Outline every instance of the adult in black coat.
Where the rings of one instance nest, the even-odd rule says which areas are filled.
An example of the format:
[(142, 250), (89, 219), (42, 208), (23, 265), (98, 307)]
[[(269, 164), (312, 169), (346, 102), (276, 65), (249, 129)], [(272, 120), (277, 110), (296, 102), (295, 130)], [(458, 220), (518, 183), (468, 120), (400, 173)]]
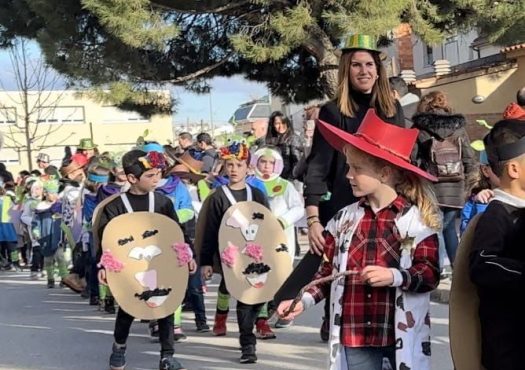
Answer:
[(474, 151), (470, 145), (470, 141), (466, 129), (466, 118), (460, 114), (454, 114), (452, 109), (443, 93), (439, 91), (433, 91), (423, 96), (418, 106), (417, 112), (413, 117), (414, 127), (420, 130), (418, 141), (418, 152), (417, 157), (419, 167), (430, 170), (431, 155), (430, 150), (433, 140), (442, 141), (446, 138), (453, 136), (455, 141), (459, 143), (458, 148), (460, 152), (464, 170), (464, 178), (458, 181), (451, 181), (441, 180), (434, 184), (434, 189), (440, 207), (443, 213), (443, 240), (449, 260), (453, 264), (458, 244), (456, 221), (457, 217), (465, 202), (467, 192), (465, 180), (474, 175), (479, 169)]
[[(347, 45), (342, 51), (338, 75), (338, 88), (335, 99), (322, 106), (319, 113), (319, 119), (351, 133), (356, 133), (368, 109), (373, 108), (383, 120), (404, 127), (404, 116), (401, 107), (392, 95), (385, 69), (381, 61), (381, 54), (372, 43), (361, 43), (362, 39), (369, 40), (366, 36), (362, 38), (355, 35), (349, 37)], [(325, 241), (323, 235), (324, 225), (342, 208), (356, 201), (346, 175), (347, 171), (346, 159), (344, 155), (333, 148), (316, 129), (314, 133), (311, 151), (307, 161), (304, 192), (307, 216), (310, 251), (281, 289), (282, 293), (286, 290), (293, 292), (297, 286), (310, 281), (321, 260)], [(328, 341), (328, 329), (329, 305), (325, 303), (325, 317), (321, 329), (321, 338)], [(286, 297), (277, 293), (276, 300)]]
[(304, 143), (300, 136), (295, 133), (289, 119), (280, 111), (273, 112), (269, 118), (267, 135), (265, 141), (266, 145), (274, 146), (278, 148), (283, 158), (283, 170), (281, 174), (281, 177), (287, 180), (293, 180), (293, 169), (298, 163), (304, 152)]

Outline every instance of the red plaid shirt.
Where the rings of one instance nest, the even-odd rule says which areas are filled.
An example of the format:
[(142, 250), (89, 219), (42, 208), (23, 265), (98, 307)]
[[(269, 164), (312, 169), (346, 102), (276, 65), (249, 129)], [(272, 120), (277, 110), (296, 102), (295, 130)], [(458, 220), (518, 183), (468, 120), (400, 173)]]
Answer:
[[(364, 215), (351, 240), (347, 262), (347, 270), (360, 270), (366, 266), (373, 265), (399, 269), (403, 277), (402, 289), (414, 292), (427, 292), (436, 288), (439, 282), (438, 247), (438, 239), (436, 234), (430, 236), (420, 242), (415, 249), (412, 260), (412, 266), (407, 271), (399, 268), (401, 240), (394, 220), (412, 206), (404, 197), (398, 196), (389, 206), (375, 213), (364, 199), (359, 202), (364, 211)], [(346, 278), (342, 310), (341, 344), (350, 347), (362, 347), (366, 346), (379, 347), (389, 346), (395, 344), (394, 313), (395, 287), (372, 287), (363, 283), (358, 275), (351, 275)], [(328, 233), (324, 252), (329, 262), (324, 261), (314, 279), (331, 275), (333, 271), (332, 263), (336, 246), (334, 237)], [(312, 295), (316, 303), (329, 294), (330, 283), (312, 287), (307, 292)]]

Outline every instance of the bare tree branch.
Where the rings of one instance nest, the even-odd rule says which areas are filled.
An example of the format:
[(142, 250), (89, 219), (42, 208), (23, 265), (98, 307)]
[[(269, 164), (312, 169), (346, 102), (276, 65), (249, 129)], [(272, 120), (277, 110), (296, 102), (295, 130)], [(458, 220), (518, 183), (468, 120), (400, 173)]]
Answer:
[(170, 82), (176, 84), (185, 82), (196, 79), (197, 78), (203, 76), (227, 62), (229, 57), (233, 54), (232, 53), (228, 53), (223, 59), (216, 63), (212, 65), (206, 67), (187, 75), (170, 80), (162, 81), (165, 82)]

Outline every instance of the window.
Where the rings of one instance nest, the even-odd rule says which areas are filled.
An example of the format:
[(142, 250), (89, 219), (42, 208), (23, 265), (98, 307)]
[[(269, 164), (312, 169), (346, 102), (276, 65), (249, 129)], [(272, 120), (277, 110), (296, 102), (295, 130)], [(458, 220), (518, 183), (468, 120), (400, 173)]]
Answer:
[(12, 107), (6, 107), (4, 108), (0, 108), (0, 125), (12, 125), (16, 124), (16, 108)]
[(37, 112), (37, 118), (36, 122), (39, 124), (81, 124), (85, 123), (84, 107), (80, 106), (73, 106), (69, 107), (40, 107)]
[(113, 106), (103, 106), (102, 109), (102, 123), (145, 123), (150, 122), (150, 120), (136, 112), (130, 111), (125, 111)]
[(20, 158), (19, 154), (15, 149), (9, 148), (4, 147), (3, 149), (2, 147), (2, 154), (0, 157), (0, 163), (4, 163), (6, 166), (13, 165), (19, 165), (20, 163)]
[(432, 65), (434, 62), (433, 47), (429, 46), (430, 45), (425, 45), (425, 55), (424, 62), (425, 60), (425, 65)]

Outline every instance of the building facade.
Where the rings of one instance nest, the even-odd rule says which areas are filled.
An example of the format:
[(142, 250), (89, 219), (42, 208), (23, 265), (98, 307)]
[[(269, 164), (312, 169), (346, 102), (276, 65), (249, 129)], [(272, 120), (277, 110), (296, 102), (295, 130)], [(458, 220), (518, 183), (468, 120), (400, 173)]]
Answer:
[[(108, 151), (123, 151), (132, 148), (138, 137), (148, 130), (147, 140), (156, 140), (163, 144), (173, 142), (172, 119), (170, 115), (156, 115), (146, 118), (135, 112), (124, 111), (112, 106), (96, 102), (78, 91), (48, 91), (28, 92), (27, 99), (21, 91), (1, 91), (0, 96), (0, 130), (4, 136), (4, 146), (0, 152), (0, 162), (5, 163), (8, 169), (13, 172), (30, 168), (29, 161), (36, 168), (36, 157), (39, 152), (49, 154), (52, 164), (60, 166), (64, 153), (65, 146), (71, 146), (73, 153), (81, 138), (91, 138), (101, 152)], [(171, 94), (167, 90), (161, 92), (168, 100)], [(28, 141), (32, 151), (28, 152)]]

